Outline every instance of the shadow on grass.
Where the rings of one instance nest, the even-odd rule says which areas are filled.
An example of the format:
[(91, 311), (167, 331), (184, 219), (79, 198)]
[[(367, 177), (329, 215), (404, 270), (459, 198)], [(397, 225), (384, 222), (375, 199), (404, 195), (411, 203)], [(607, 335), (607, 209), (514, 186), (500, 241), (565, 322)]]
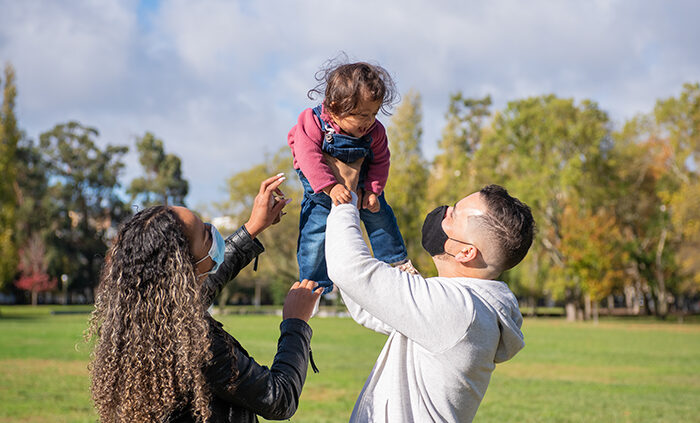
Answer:
[(0, 321), (6, 322), (19, 321), (28, 321), (42, 319), (47, 316), (44, 314), (9, 314), (4, 312), (0, 314)]
[(26, 305), (10, 305), (8, 306), (0, 306), (0, 320), (4, 321), (8, 321), (12, 319), (21, 320), (29, 320), (45, 318), (54, 315), (64, 315), (89, 314), (94, 309), (94, 305), (40, 305), (36, 306)]

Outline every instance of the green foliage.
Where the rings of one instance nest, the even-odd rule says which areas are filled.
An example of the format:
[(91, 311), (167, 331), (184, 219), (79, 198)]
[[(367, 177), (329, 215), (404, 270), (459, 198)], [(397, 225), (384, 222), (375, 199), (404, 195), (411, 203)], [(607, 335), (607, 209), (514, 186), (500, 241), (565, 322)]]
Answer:
[[(14, 111), (16, 95), (17, 95), (14, 69), (9, 63), (5, 66), (4, 75), (5, 84), (3, 91), (3, 101), (0, 110), (0, 252), (0, 289), (13, 280), (16, 274), (16, 268), (18, 261), (15, 236), (17, 196), (16, 191), (17, 164), (16, 155), (17, 146), (20, 136)], [(0, 87), (2, 87), (2, 79), (0, 79)]]
[(42, 153), (40, 146), (24, 136), (20, 141), (17, 152), (18, 217), (17, 224), (17, 239), (18, 245), (24, 245), (34, 232), (41, 232), (46, 240), (50, 234), (57, 229), (56, 219), (58, 215), (58, 207), (51, 197), (51, 189), (49, 185), (49, 177), (51, 173), (51, 166)]
[(700, 289), (700, 265), (696, 258), (700, 249), (700, 217), (698, 197), (700, 186), (697, 157), (700, 141), (700, 84), (685, 84), (680, 96), (658, 101), (653, 113), (639, 116), (628, 122), (616, 136), (616, 153), (620, 158), (617, 178), (622, 182), (618, 187), (619, 201), (617, 211), (627, 238), (627, 247), (633, 259), (630, 272), (636, 283), (648, 286), (656, 305), (653, 310), (663, 317), (667, 312), (667, 305), (672, 298), (670, 292), (693, 295)]
[[(607, 114), (592, 100), (577, 101), (547, 95), (511, 101), (503, 110), (491, 112), (491, 97), (469, 98), (458, 92), (450, 97), (438, 153), (431, 164), (423, 157), (421, 96), (409, 91), (388, 126), (392, 164), (385, 194), (396, 215), (411, 258), (427, 277), (433, 274), (432, 262), (420, 247), (420, 229), (426, 212), (439, 204), (451, 204), (487, 184), (497, 183), (531, 206), (540, 231), (526, 260), (503, 276), (517, 295), (534, 306), (537, 299), (554, 299), (581, 308), (585, 297), (596, 303), (610, 294), (635, 293), (631, 303), (645, 302), (647, 309), (662, 317), (700, 292), (700, 136), (700, 83), (685, 84), (678, 95), (658, 101), (653, 111), (631, 119), (614, 134)], [(131, 213), (117, 193), (126, 147), (96, 146), (97, 130), (75, 122), (59, 125), (41, 135), (39, 144), (24, 136), (15, 117), (16, 88), (14, 70), (7, 64), (4, 73), (3, 102), (0, 111), (0, 255), (0, 290), (17, 276), (17, 252), (38, 236), (45, 247), (49, 276), (69, 275), (72, 291), (95, 286), (101, 260), (116, 226)], [(281, 303), (291, 282), (297, 279), (296, 247), (302, 190), (291, 166), (291, 157), (286, 147), (260, 164), (232, 175), (228, 182), (230, 200), (217, 206), (239, 225), (246, 221), (261, 180), (282, 171), (289, 176), (282, 189), (293, 199), (282, 222), (260, 235), (266, 248), (257, 273), (246, 268), (222, 298), (236, 293), (254, 294), (259, 301)], [(126, 192), (146, 206), (157, 203), (183, 204), (189, 185), (182, 175), (180, 158), (165, 152), (163, 141), (147, 131), (136, 143), (144, 176), (134, 179)]]
[[(669, 232), (667, 249), (677, 253), (671, 259), (673, 263), (665, 267), (678, 273), (671, 276), (671, 280), (673, 291), (694, 294), (700, 290), (700, 263), (697, 258), (700, 247), (700, 160), (700, 84), (685, 84), (679, 97), (658, 101), (654, 111), (655, 119), (661, 133), (666, 135), (667, 141), (666, 171), (659, 195), (667, 214), (664, 222)], [(662, 252), (661, 257), (666, 257)]]
[(434, 267), (424, 253), (421, 244), (421, 229), (424, 217), (427, 212), (425, 199), (428, 183), (428, 165), (422, 154), (421, 148), (422, 140), (422, 121), (421, 98), (418, 93), (411, 91), (403, 96), (403, 101), (397, 108), (390, 125), (387, 129), (391, 155), (391, 166), (385, 194), (388, 202), (393, 210), (406, 245), (409, 257), (416, 267), (425, 271)]
[[(495, 183), (503, 186), (531, 207), (539, 232), (527, 260), (534, 261), (529, 267), (533, 273), (526, 278), (526, 291), (540, 293), (546, 287), (556, 298), (579, 303), (586, 288), (578, 274), (574, 278), (567, 272), (569, 259), (562, 250), (562, 236), (572, 228), (563, 225), (576, 225), (575, 220), (563, 222), (564, 209), (568, 206), (592, 216), (598, 208), (605, 206), (603, 191), (606, 175), (601, 173), (610, 142), (608, 117), (595, 103), (586, 100), (577, 105), (570, 99), (562, 99), (549, 95), (510, 102), (505, 110), (495, 116), (492, 127), (474, 156), (475, 171), (482, 183)], [(541, 277), (545, 268), (545, 287)]]
[(142, 199), (144, 207), (159, 204), (185, 205), (184, 200), (188, 192), (188, 183), (182, 176), (180, 157), (173, 154), (165, 154), (162, 140), (158, 139), (150, 132), (146, 132), (144, 136), (136, 140), (136, 145), (139, 156), (139, 161), (144, 171), (145, 176), (133, 179), (127, 191), (132, 197), (132, 201), (138, 197)]
[(294, 200), (283, 209), (286, 213), (279, 223), (269, 228), (257, 237), (265, 247), (265, 253), (260, 256), (258, 270), (253, 272), (253, 265), (243, 269), (230, 289), (221, 294), (220, 301), (225, 302), (230, 296), (232, 290), (251, 288), (257, 289), (262, 297), (261, 289), (265, 288), (266, 298), (259, 298), (278, 304), (282, 303), (292, 283), (298, 279), (298, 269), (296, 259), (296, 248), (300, 210), (300, 203), (303, 196), (303, 189), (292, 166), (291, 154), (285, 146), (273, 156), (267, 158), (264, 162), (249, 169), (234, 174), (227, 180), (229, 198), (227, 202), (218, 205), (219, 210), (230, 217), (240, 225), (244, 224), (249, 218), (255, 196), (258, 194), (262, 181), (283, 171), (288, 179), (280, 187), (286, 197)]
[(473, 162), (476, 152), (482, 147), (483, 129), (484, 122), (490, 115), (491, 97), (487, 96), (481, 99), (465, 98), (460, 92), (451, 96), (446, 117), (446, 124), (439, 144), (440, 152), (434, 159), (432, 171), (430, 177), (430, 188), (426, 194), (430, 205), (453, 204), (470, 193), (478, 189), (478, 164)]
[(107, 145), (103, 150), (94, 143), (99, 131), (75, 122), (57, 125), (51, 130), (40, 135), (40, 147), (45, 157), (45, 162), (50, 164), (49, 170), (51, 176), (55, 181), (49, 188), (48, 194), (56, 205), (58, 213), (55, 231), (51, 242), (61, 254), (50, 268), (50, 273), (55, 274), (65, 273), (71, 275), (71, 286), (73, 290), (96, 286), (101, 260), (107, 250), (106, 241), (109, 231), (128, 215), (129, 211), (118, 196), (115, 190), (119, 185), (118, 178), (124, 166), (120, 158), (128, 151), (128, 147)]
[(578, 278), (582, 285), (582, 289), (594, 302), (598, 303), (611, 294), (615, 288), (622, 287), (625, 279), (624, 264), (629, 261), (629, 256), (624, 249), (624, 238), (617, 220), (614, 215), (604, 208), (599, 208), (596, 214), (591, 214), (591, 210), (585, 209), (575, 209), (570, 206), (566, 206), (562, 216), (562, 226), (567, 229), (562, 232), (561, 251), (566, 260), (566, 269), (561, 273), (570, 278)]

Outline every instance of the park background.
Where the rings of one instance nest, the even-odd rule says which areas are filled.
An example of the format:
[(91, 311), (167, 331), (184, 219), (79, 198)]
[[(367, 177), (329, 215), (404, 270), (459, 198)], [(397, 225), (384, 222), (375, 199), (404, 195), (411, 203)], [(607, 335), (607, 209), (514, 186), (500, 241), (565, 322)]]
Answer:
[[(266, 248), (257, 272), (246, 269), (219, 298), (218, 316), (261, 362), (272, 359), (278, 317), (273, 314), (297, 273), (295, 257), (300, 191), (285, 138), (301, 109), (318, 104), (305, 95), (315, 85), (314, 74), (327, 59), (343, 56), (383, 64), (395, 78), (402, 97), (390, 116), (378, 116), (388, 129), (393, 161), (386, 195), (395, 212), (413, 262), (427, 276), (435, 273), (429, 258), (420, 248), (420, 226), (426, 213), (438, 204), (450, 204), (487, 183), (499, 183), (532, 207), (539, 231), (526, 261), (503, 276), (518, 297), (525, 315), (526, 349), (512, 362), (498, 367), (477, 420), (490, 421), (698, 421), (695, 403), (700, 396), (700, 332), (697, 315), (700, 310), (700, 188), (698, 161), (700, 146), (700, 26), (700, 6), (693, 2), (490, 2), (300, 2), (0, 1), (0, 60), (3, 64), (0, 147), (0, 298), (4, 303), (47, 304), (39, 307), (12, 305), (0, 307), (0, 421), (91, 421), (87, 374), (87, 348), (80, 340), (104, 256), (118, 225), (139, 209), (155, 203), (186, 204), (229, 234), (245, 220), (260, 180), (283, 170), (289, 177), (282, 189), (293, 201), (283, 222), (260, 236)], [(346, 317), (316, 319), (314, 349), (324, 374), (310, 376), (298, 421), (345, 421), (383, 340), (354, 326)], [(329, 297), (328, 314), (342, 314), (342, 303)]]

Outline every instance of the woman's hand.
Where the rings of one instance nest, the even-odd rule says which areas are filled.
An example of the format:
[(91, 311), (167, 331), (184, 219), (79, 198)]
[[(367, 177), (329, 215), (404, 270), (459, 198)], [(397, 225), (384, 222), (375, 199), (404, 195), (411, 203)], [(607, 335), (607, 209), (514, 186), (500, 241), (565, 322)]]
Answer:
[(273, 177), (266, 179), (261, 184), (259, 192), (256, 196), (250, 218), (244, 225), (249, 234), (254, 238), (271, 225), (279, 222), (283, 214), (282, 210), (292, 199), (284, 199), (284, 193), (278, 188), (286, 178), (283, 173), (281, 173)]
[(323, 291), (323, 286), (314, 290), (316, 282), (305, 279), (301, 282), (295, 282), (292, 286), (285, 300), (283, 308), (283, 319), (294, 318), (300, 319), (308, 322), (312, 314), (313, 310)]

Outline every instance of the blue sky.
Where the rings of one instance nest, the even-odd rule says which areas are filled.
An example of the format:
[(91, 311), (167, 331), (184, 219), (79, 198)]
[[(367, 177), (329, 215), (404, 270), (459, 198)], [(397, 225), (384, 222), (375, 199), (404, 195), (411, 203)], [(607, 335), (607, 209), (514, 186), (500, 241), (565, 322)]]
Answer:
[[(468, 96), (492, 95), (497, 110), (511, 100), (548, 93), (580, 100), (588, 98), (598, 102), (618, 124), (637, 113), (651, 111), (656, 100), (679, 94), (683, 83), (700, 80), (700, 1), (493, 1), (489, 2), (393, 0), (318, 1), (122, 0), (76, 1), (0, 0), (0, 62), (10, 61), (17, 69), (19, 94), (17, 106), (20, 124), (33, 139), (56, 124), (75, 119), (100, 130), (99, 144), (133, 145), (135, 137), (149, 130), (165, 141), (166, 150), (182, 157), (185, 177), (190, 181), (189, 205), (195, 207), (226, 199), (224, 184), (229, 176), (263, 160), (265, 155), (286, 145), (286, 135), (301, 110), (316, 104), (305, 96), (314, 83), (314, 73), (324, 61), (344, 51), (353, 59), (377, 62), (392, 72), (400, 91), (418, 90), (424, 98), (424, 153), (431, 158), (436, 152), (450, 93), (460, 90)], [(140, 172), (135, 154), (129, 153), (124, 184)]]

